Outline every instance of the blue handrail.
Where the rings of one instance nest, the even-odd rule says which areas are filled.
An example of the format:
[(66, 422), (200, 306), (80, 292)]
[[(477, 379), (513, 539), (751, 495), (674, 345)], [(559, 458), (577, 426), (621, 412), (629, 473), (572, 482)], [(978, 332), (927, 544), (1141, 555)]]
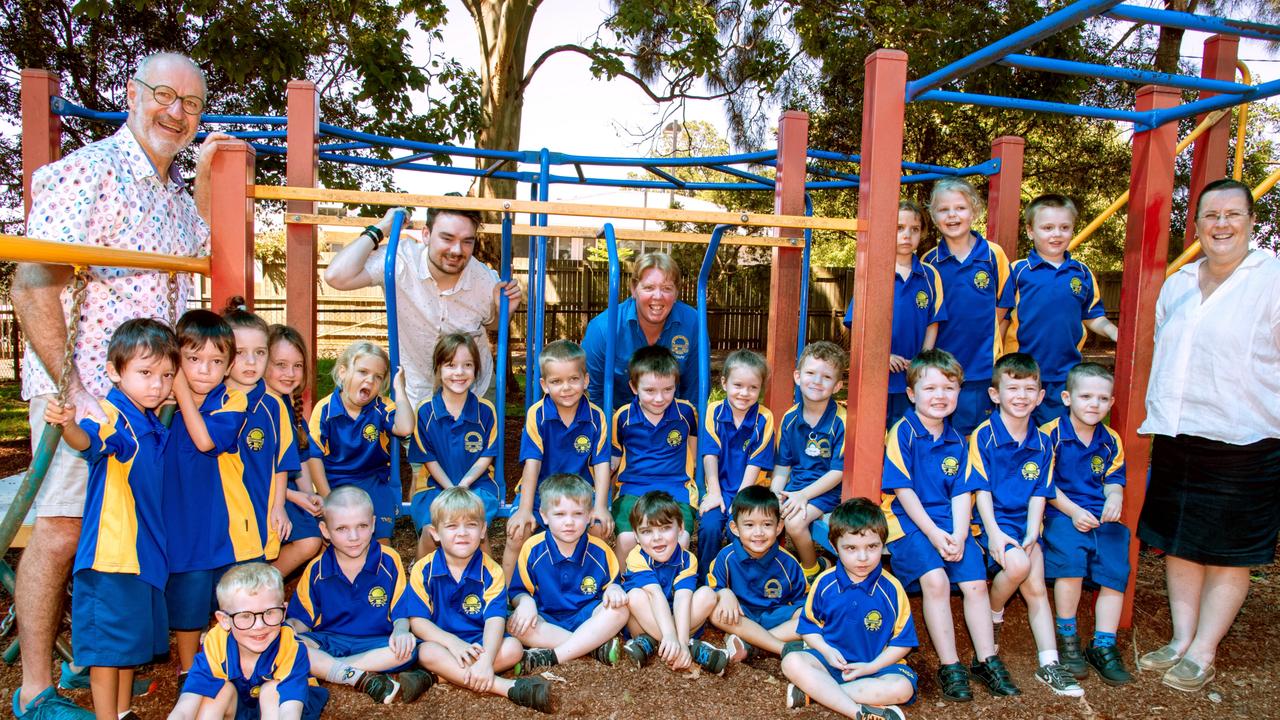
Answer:
[(1210, 33), (1218, 33), (1274, 42), (1280, 40), (1280, 26), (1208, 16), (1178, 11), (1124, 4), (1115, 6), (1105, 13), (1112, 18), (1140, 23), (1145, 23)]
[[(390, 365), (390, 370), (393, 380), (400, 367), (400, 357), (398, 337), (398, 324), (395, 269), (398, 252), (398, 246), (405, 218), (405, 210), (398, 210), (394, 213), (391, 230), (386, 245), (383, 270), (384, 274), (384, 293), (385, 297)], [(389, 445), (391, 463), (390, 480), (394, 488), (401, 488), (400, 465), (401, 442), (399, 438), (393, 436)], [(397, 406), (397, 412), (414, 412), (414, 408), (401, 408)]]
[(608, 303), (606, 314), (607, 326), (605, 334), (605, 350), (603, 409), (610, 435), (607, 442), (612, 443), (613, 439), (611, 435), (613, 425), (614, 403), (615, 358), (618, 330), (618, 296), (620, 288), (620, 263), (615, 231), (612, 223), (605, 223), (598, 236), (605, 239), (608, 258), (609, 278)]
[(1227, 81), (1154, 71), (1106, 66), (1097, 64), (1018, 54), (1012, 54), (1001, 60), (999, 64), (1015, 68), (1062, 74), (1166, 86), (1220, 93), (1243, 93), (1252, 89), (1251, 85)]
[[(534, 316), (534, 334), (527, 340), (529, 363), (526, 375), (531, 386), (538, 387), (540, 379), (540, 364), (536, 361), (542, 349), (545, 340), (546, 276), (548, 265), (548, 236), (540, 235), (533, 239), (538, 248), (536, 274), (530, 276), (531, 281), (536, 282), (538, 303), (527, 310)], [(536, 188), (538, 200), (546, 202), (549, 197), (549, 174), (550, 152), (544, 148), (539, 153), (540, 169)], [(541, 227), (548, 227), (548, 214), (542, 213), (535, 216), (534, 225)], [(531, 265), (530, 272), (535, 271)]]
[[(709, 336), (707, 286), (717, 250), (724, 232), (735, 225), (716, 225), (711, 234), (699, 272), (697, 289), (698, 373), (697, 415), (699, 423), (706, 423), (707, 400), (710, 392), (710, 371), (711, 361)], [(701, 456), (695, 459), (695, 482), (700, 496), (705, 492), (704, 469)]]
[[(506, 492), (504, 472), (505, 446), (505, 420), (507, 371), (509, 362), (509, 338), (510, 334), (509, 315), (509, 299), (503, 291), (499, 296), (497, 346), (496, 360), (494, 364), (496, 418), (496, 433), (498, 440), (497, 457), (494, 463), (494, 478), (500, 491)], [(502, 283), (510, 282), (512, 277), (512, 241), (513, 219), (511, 213), (504, 213), (502, 217), (500, 274), (499, 278)], [(502, 505), (506, 506), (505, 494), (499, 500)]]
[[(526, 363), (525, 408), (529, 409), (540, 395), (539, 382), (533, 381), (529, 373), (538, 366), (537, 358), (532, 349), (535, 335), (536, 313), (532, 310), (540, 300), (537, 291), (537, 285), (534, 281), (538, 261), (537, 244), (531, 236), (526, 240), (528, 249), (527, 253), (528, 261), (527, 273), (528, 283), (528, 300), (526, 304), (526, 333), (525, 337)], [(530, 199), (534, 201), (539, 200), (537, 183), (530, 183)], [(529, 224), (534, 227), (537, 223), (537, 214), (529, 213)]]
[[(800, 357), (806, 344), (807, 336), (808, 312), (811, 265), (812, 231), (807, 227), (804, 231), (804, 245), (802, 259), (802, 268), (800, 298), (800, 308), (795, 358)], [(815, 211), (811, 195), (806, 192), (804, 196), (805, 206), (805, 215), (810, 218)], [(801, 399), (799, 387), (795, 387), (794, 392), (794, 402), (799, 403)]]

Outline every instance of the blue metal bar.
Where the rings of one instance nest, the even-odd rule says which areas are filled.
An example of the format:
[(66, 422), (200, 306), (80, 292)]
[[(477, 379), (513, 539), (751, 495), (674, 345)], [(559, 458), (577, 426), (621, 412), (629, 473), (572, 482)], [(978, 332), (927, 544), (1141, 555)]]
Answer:
[(943, 86), (958, 78), (995, 63), (1008, 54), (1018, 52), (1084, 20), (1102, 13), (1119, 4), (1121, 0), (1079, 0), (1019, 30), (924, 77), (907, 83), (906, 101), (910, 102), (920, 98), (926, 92)]
[[(539, 383), (533, 379), (532, 373), (538, 368), (537, 356), (533, 349), (533, 339), (535, 335), (535, 314), (532, 309), (537, 301), (535, 276), (537, 259), (537, 246), (532, 237), (527, 239), (527, 266), (528, 300), (526, 304), (526, 326), (525, 347), (526, 351), (525, 402), (526, 411), (535, 402), (540, 392)], [(530, 181), (530, 200), (538, 201), (538, 184)], [(529, 213), (529, 225), (537, 225), (537, 214)]]
[(662, 170), (655, 166), (645, 166), (645, 169), (654, 174), (668, 181), (680, 189), (684, 189), (688, 185), (684, 181), (673, 175)]
[[(538, 260), (536, 277), (538, 300), (537, 305), (528, 309), (536, 315), (534, 334), (531, 340), (531, 356), (536, 362), (531, 363), (527, 372), (528, 382), (535, 387), (539, 386), (540, 374), (540, 364), (536, 360), (540, 354), (545, 342), (546, 279), (548, 254), (548, 236), (539, 234), (535, 239), (538, 245)], [(548, 178), (550, 151), (544, 148), (539, 153), (540, 170), (537, 188), (539, 200), (545, 202), (549, 196), (549, 183)], [(548, 214), (541, 213), (536, 216), (535, 226), (544, 227), (548, 226)]]
[(345, 142), (339, 143), (320, 144), (317, 148), (319, 152), (333, 152), (368, 149), (374, 147), (368, 143), (360, 142)]
[[(723, 234), (726, 230), (736, 226), (720, 224), (715, 226), (709, 240), (700, 269), (697, 288), (698, 371), (697, 415), (699, 422), (705, 422), (708, 398), (710, 390), (710, 368), (711, 364), (708, 319), (708, 310), (707, 287), (710, 271)], [(700, 456), (695, 460), (695, 482), (700, 496), (705, 492), (704, 467)]]
[[(395, 267), (401, 233), (405, 218), (405, 211), (397, 210), (393, 216), (392, 226), (387, 242), (384, 261), (384, 291), (387, 316), (388, 346), (392, 378), (399, 372), (400, 363)], [(400, 458), (401, 446), (400, 439), (393, 437), (389, 445), (391, 460), (390, 480), (394, 488), (400, 488)], [(397, 408), (397, 412), (413, 412), (413, 408)]]
[[(608, 258), (609, 278), (606, 316), (607, 328), (605, 335), (605, 351), (603, 410), (608, 428), (607, 432), (612, 433), (614, 406), (615, 355), (619, 324), (618, 319), (618, 297), (621, 283), (620, 276), (620, 261), (613, 223), (604, 223), (601, 231), (597, 238), (601, 237), (605, 239)], [(612, 443), (613, 438), (609, 437), (608, 442)]]
[[(248, 141), (257, 140), (280, 139), (286, 139), (287, 131), (281, 130), (275, 130), (271, 131), (229, 131), (225, 133), (237, 139)], [(199, 131), (194, 138), (194, 142), (201, 142), (210, 134), (209, 131)]]
[(1150, 84), (1219, 93), (1243, 93), (1249, 91), (1253, 86), (1240, 83), (1146, 70), (1123, 68), (1051, 58), (1015, 54), (1007, 56), (999, 64), (1015, 68), (1144, 84)]
[[(804, 245), (802, 259), (802, 273), (800, 295), (800, 309), (797, 335), (796, 358), (800, 357), (806, 345), (807, 334), (811, 262), (812, 232), (811, 228), (804, 228)], [(805, 215), (810, 218), (815, 211), (811, 195), (806, 192), (804, 196), (805, 206)], [(795, 404), (801, 402), (800, 389), (797, 385), (793, 390)]]
[[(90, 120), (119, 123), (126, 119), (128, 113), (120, 111), (101, 111), (88, 109), (69, 101), (64, 98), (55, 96), (51, 99), (50, 106), (53, 114), (65, 117), (77, 117)], [(251, 124), (285, 126), (288, 118), (282, 117), (243, 115), (219, 115), (207, 114), (200, 117), (200, 123), (229, 124)]]
[(1263, 40), (1280, 41), (1280, 26), (1225, 18), (1220, 18), (1190, 13), (1122, 4), (1114, 7), (1105, 13), (1111, 18), (1142, 23), (1150, 23), (1170, 27), (1213, 33), (1218, 33)]
[(1280, 93), (1280, 78), (1255, 86), (1248, 92), (1238, 96), (1232, 95), (1219, 95), (1206, 99), (1192, 102), (1166, 109), (1151, 111), (1154, 118), (1151, 127), (1157, 127), (1166, 123), (1195, 116), (1199, 114), (1271, 97)]
[(577, 164), (593, 166), (630, 167), (647, 167), (652, 165), (662, 167), (694, 167), (712, 164), (744, 164), (759, 163), (777, 158), (778, 153), (776, 149), (750, 153), (716, 156), (656, 158), (630, 158), (552, 153), (551, 165), (570, 165)]
[[(510, 334), (509, 317), (509, 301), (505, 292), (499, 294), (497, 345), (496, 360), (494, 364), (496, 417), (496, 434), (498, 438), (505, 438), (505, 414), (507, 390), (506, 385), (508, 371)], [(511, 213), (504, 213), (502, 217), (500, 273), (498, 278), (504, 283), (512, 280), (512, 241), (513, 219)], [(506, 485), (504, 474), (505, 442), (499, 442), (494, 467), (494, 477), (498, 488), (505, 493)], [(502, 504), (506, 504), (505, 494), (499, 499)]]
[(765, 176), (740, 170), (724, 165), (708, 165), (708, 169), (715, 170), (729, 175), (747, 180), (753, 184), (757, 184), (762, 187), (752, 189), (771, 190), (776, 187), (776, 181)]
[[(956, 103), (1039, 112), (1046, 112), (1076, 116), (1092, 117), (1133, 123), (1143, 130), (1152, 129), (1154, 120), (1152, 112), (1142, 112), (1101, 108), (1045, 101), (938, 90), (930, 90), (919, 95), (918, 100)], [(1240, 101), (1237, 96), (1226, 96), (1228, 104), (1234, 104)]]
[(319, 129), (323, 134), (333, 137), (385, 146), (424, 152), (438, 153), (454, 156), (477, 157), (495, 159), (514, 160), (519, 162), (528, 161), (527, 154), (517, 151), (503, 151), (461, 147), (394, 138), (361, 132), (320, 122)]

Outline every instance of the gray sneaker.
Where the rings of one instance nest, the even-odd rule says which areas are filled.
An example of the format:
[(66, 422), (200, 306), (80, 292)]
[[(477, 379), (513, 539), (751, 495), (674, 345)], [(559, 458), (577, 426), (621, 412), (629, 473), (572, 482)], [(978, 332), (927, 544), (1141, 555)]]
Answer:
[(1083, 697), (1085, 692), (1069, 669), (1057, 661), (1049, 664), (1042, 665), (1036, 670), (1035, 677), (1040, 681), (1049, 686), (1055, 694), (1070, 697)]

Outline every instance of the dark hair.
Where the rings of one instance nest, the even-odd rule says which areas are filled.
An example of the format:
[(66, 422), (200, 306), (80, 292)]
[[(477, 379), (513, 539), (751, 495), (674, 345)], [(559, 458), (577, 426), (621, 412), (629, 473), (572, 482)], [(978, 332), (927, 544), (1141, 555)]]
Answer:
[(1253, 217), (1255, 200), (1252, 191), (1247, 185), (1240, 181), (1228, 178), (1223, 178), (1204, 185), (1197, 197), (1196, 204), (1198, 219), (1201, 204), (1205, 195), (1212, 192), (1236, 190), (1242, 192), (1246, 200), (1246, 204), (1248, 215)]
[(898, 208), (899, 212), (904, 211), (909, 211), (915, 213), (923, 229), (927, 222), (927, 215), (921, 206), (915, 200), (907, 198), (908, 199), (901, 199)]
[(776, 520), (781, 520), (780, 502), (777, 497), (768, 487), (760, 485), (750, 485), (740, 490), (735, 497), (730, 507), (732, 518), (736, 521), (742, 516), (755, 511), (763, 512)]
[(846, 534), (858, 535), (868, 531), (877, 534), (883, 543), (887, 538), (888, 530), (886, 518), (881, 508), (869, 499), (856, 497), (843, 502), (832, 511), (829, 518), (829, 530), (828, 539), (833, 546), (837, 544), (839, 538)]
[(1069, 369), (1065, 383), (1065, 388), (1069, 394), (1083, 378), (1100, 378), (1106, 380), (1114, 385), (1114, 375), (1109, 369), (1102, 365), (1094, 362), (1082, 362)]
[(311, 371), (307, 348), (304, 340), (297, 330), (289, 326), (281, 324), (273, 324), (269, 327), (267, 344), (269, 356), (273, 347), (280, 342), (288, 343), (298, 351), (303, 359), (303, 378), (301, 383), (291, 394), (289, 398), (292, 406), (294, 431), (298, 451), (305, 452), (309, 447), (309, 432), (304, 418), (303, 407), (303, 393), (310, 383)]
[(1006, 375), (1011, 379), (1022, 379), (1033, 378), (1040, 382), (1040, 370), (1038, 365), (1031, 355), (1019, 352), (1003, 354), (995, 363), (992, 370), (991, 387), (998, 389), (1000, 379)]
[(182, 314), (175, 329), (180, 348), (199, 350), (207, 343), (213, 343), (218, 350), (223, 352), (228, 360), (234, 357), (236, 348), (234, 333), (229, 323), (221, 316), (209, 310), (195, 309)]
[(641, 377), (646, 374), (651, 374), (661, 377), (675, 377), (678, 383), (680, 375), (679, 365), (675, 357), (668, 348), (658, 345), (651, 345), (638, 349), (634, 352), (628, 365), (630, 384), (637, 385)]
[(269, 334), (268, 324), (259, 316), (248, 310), (247, 301), (243, 296), (233, 296), (228, 301), (222, 312), (222, 316), (232, 329), (252, 329), (259, 330), (265, 335)]
[(156, 355), (167, 357), (173, 364), (175, 372), (179, 366), (179, 347), (177, 337), (167, 324), (151, 318), (136, 318), (127, 321), (119, 326), (110, 339), (107, 354), (108, 361), (117, 372), (123, 372), (128, 362), (135, 358), (147, 358)]
[(465, 346), (471, 355), (477, 377), (478, 376), (481, 363), (478, 347), (471, 335), (464, 333), (451, 333), (441, 337), (437, 342), (433, 352), (432, 366), (435, 377), (439, 378), (440, 367), (447, 362), (452, 361), (459, 349)]
[(633, 531), (638, 530), (640, 526), (646, 523), (655, 526), (663, 526), (674, 523), (683, 528), (683, 515), (678, 505), (670, 494), (664, 491), (651, 491), (641, 496), (634, 504), (630, 510), (629, 519)]
[(962, 366), (952, 354), (944, 350), (938, 349), (928, 349), (920, 352), (912, 360), (908, 368), (906, 375), (907, 386), (913, 388), (915, 384), (928, 369), (935, 369), (942, 373), (945, 377), (959, 384), (964, 384), (964, 371)]
[[(432, 229), (437, 218), (442, 215), (453, 215), (460, 216), (472, 221), (477, 232), (482, 224), (482, 219), (480, 211), (448, 208), (428, 208), (426, 217), (425, 226), (429, 232)], [(447, 197), (463, 197), (462, 193), (451, 192), (444, 195)]]

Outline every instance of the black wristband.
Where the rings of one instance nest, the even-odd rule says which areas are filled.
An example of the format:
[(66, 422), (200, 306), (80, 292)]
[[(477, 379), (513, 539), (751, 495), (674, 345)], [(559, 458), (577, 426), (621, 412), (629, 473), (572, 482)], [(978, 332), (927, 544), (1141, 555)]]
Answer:
[(383, 239), (383, 233), (379, 227), (371, 225), (366, 227), (361, 234), (368, 237), (372, 240), (374, 249), (376, 249)]

